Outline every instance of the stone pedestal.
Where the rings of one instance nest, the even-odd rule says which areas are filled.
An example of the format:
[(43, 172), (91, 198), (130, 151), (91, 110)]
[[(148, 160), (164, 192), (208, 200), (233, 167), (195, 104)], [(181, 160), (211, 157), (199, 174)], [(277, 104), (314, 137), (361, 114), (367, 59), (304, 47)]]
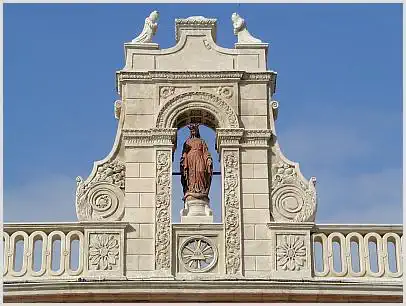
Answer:
[(185, 207), (181, 211), (181, 223), (213, 223), (213, 214), (211, 209), (209, 205), (209, 199), (185, 199)]

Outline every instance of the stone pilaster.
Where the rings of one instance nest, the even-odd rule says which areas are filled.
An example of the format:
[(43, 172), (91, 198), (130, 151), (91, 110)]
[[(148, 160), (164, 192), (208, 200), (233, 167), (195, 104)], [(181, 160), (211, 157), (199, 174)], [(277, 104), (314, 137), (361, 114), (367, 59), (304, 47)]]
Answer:
[(241, 182), (240, 171), (240, 153), (239, 142), (243, 133), (243, 129), (217, 129), (217, 147), (221, 153), (222, 175), (223, 218), (224, 228), (224, 242), (225, 272), (227, 276), (238, 277), (242, 277), (242, 225), (240, 188)]

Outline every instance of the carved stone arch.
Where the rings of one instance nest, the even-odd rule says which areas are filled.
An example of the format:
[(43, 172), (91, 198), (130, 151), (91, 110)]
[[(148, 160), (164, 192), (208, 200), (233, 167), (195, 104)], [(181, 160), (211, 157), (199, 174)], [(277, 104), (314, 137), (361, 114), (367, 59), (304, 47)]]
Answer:
[(215, 118), (216, 124), (215, 128), (239, 128), (239, 122), (237, 114), (229, 104), (213, 94), (206, 92), (186, 92), (173, 98), (164, 104), (157, 115), (156, 128), (172, 128), (176, 127), (179, 115), (193, 109), (197, 110), (198, 109), (206, 112), (210, 114)]

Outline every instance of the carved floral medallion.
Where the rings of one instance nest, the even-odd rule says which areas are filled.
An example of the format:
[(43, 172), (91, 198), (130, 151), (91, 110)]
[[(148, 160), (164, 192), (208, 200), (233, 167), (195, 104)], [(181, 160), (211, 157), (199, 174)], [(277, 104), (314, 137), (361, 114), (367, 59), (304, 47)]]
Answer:
[(106, 234), (94, 234), (90, 236), (89, 251), (89, 266), (91, 270), (111, 270), (116, 267), (119, 257), (119, 242), (118, 235)]
[(298, 235), (280, 235), (280, 240), (276, 249), (277, 262), (277, 266), (284, 270), (294, 271), (298, 271), (303, 269), (306, 263), (306, 248), (304, 240), (304, 236)]

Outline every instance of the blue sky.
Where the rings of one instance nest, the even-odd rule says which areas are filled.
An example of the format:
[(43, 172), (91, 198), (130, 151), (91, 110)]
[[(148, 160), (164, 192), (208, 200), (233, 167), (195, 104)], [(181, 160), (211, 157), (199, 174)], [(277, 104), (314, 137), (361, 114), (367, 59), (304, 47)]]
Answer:
[[(75, 176), (89, 176), (94, 161), (104, 158), (112, 147), (117, 125), (113, 112), (113, 103), (118, 97), (115, 90), (115, 72), (124, 66), (123, 44), (137, 36), (141, 30), (146, 16), (155, 8), (160, 12), (159, 27), (154, 39), (163, 49), (175, 45), (174, 19), (196, 15), (217, 18), (217, 44), (231, 49), (236, 41), (230, 18), (235, 10), (245, 19), (252, 34), (270, 44), (268, 55), (268, 68), (278, 72), (277, 89), (274, 97), (281, 104), (276, 130), (282, 150), (289, 159), (299, 162), (304, 177), (316, 176), (319, 199), (316, 221), (320, 223), (402, 223), (401, 129), (402, 121), (402, 4), (152, 4), (4, 4), (4, 221), (76, 221), (74, 205)], [(178, 213), (175, 209), (174, 221), (178, 220)], [(216, 202), (216, 195), (212, 195), (212, 202)], [(204, 137), (213, 132), (202, 133)]]

